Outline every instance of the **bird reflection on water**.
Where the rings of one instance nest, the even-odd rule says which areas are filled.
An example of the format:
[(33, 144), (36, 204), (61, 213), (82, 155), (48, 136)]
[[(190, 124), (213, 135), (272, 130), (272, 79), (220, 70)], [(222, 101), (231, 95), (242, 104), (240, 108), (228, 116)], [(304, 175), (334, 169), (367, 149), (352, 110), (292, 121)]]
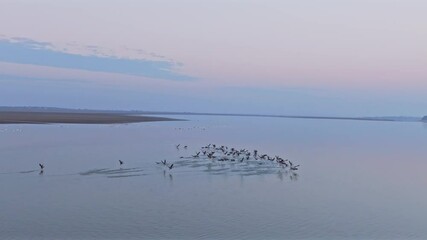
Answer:
[(165, 170), (163, 170), (163, 177), (164, 179), (168, 179), (168, 180), (172, 185), (173, 180), (173, 176), (171, 172), (166, 173), (168, 172)]

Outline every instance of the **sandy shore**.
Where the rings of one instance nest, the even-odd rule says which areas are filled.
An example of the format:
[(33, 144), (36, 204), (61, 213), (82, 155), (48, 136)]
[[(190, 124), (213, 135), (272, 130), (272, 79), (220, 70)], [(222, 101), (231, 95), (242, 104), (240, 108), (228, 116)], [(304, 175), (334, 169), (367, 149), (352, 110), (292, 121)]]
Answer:
[(65, 113), (36, 112), (0, 112), (0, 124), (41, 124), (58, 123), (81, 124), (106, 124), (129, 123), (143, 122), (166, 121), (173, 121), (178, 119), (158, 117), (146, 116), (137, 116), (124, 114), (104, 113)]

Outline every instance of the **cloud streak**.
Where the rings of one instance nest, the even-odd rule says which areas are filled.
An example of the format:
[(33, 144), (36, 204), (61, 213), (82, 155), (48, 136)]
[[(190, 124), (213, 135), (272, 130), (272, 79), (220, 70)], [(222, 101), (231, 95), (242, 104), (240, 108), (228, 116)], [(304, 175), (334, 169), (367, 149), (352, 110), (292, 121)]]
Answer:
[(90, 71), (114, 73), (169, 80), (182, 81), (194, 80), (196, 78), (175, 72), (180, 65), (176, 63), (168, 60), (157, 60), (135, 59), (122, 58), (106, 56), (97, 56), (91, 55), (89, 56), (62, 52), (54, 49), (52, 44), (45, 42), (39, 42), (28, 39), (18, 38), (12, 39), (0, 39), (0, 61), (4, 62), (45, 66), (61, 68), (85, 70)]

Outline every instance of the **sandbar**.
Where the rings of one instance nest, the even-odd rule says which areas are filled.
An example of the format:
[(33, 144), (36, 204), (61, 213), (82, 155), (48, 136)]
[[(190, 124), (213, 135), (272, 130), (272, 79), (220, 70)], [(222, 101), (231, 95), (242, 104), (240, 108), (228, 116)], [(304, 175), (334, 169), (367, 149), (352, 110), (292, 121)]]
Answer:
[(28, 112), (6, 111), (0, 111), (0, 124), (52, 124), (56, 123), (71, 124), (109, 124), (132, 123), (144, 122), (167, 121), (179, 121), (179, 119), (166, 118), (162, 117), (150, 116), (133, 115), (117, 113), (78, 113), (56, 112)]

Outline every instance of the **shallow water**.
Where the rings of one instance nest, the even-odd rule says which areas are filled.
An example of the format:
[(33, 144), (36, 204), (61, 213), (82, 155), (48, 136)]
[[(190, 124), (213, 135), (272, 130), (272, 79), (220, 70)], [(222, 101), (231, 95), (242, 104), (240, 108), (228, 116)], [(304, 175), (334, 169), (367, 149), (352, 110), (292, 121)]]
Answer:
[[(189, 116), (190, 121), (145, 123), (121, 125), (1, 125), (0, 133), (0, 239), (309, 239), (427, 239), (427, 198), (425, 169), (427, 169), (427, 127), (421, 123), (382, 122), (234, 117), (213, 117)], [(268, 161), (223, 162), (190, 158), (203, 146), (210, 143), (238, 148), (255, 149), (272, 156), (278, 155), (301, 165), (298, 171), (290, 171)], [(164, 159), (175, 165), (172, 170), (155, 163)], [(39, 161), (47, 166), (41, 175), (38, 165)], [(187, 150), (174, 148), (177, 143), (188, 146)], [(118, 159), (125, 161), (120, 167)]]

